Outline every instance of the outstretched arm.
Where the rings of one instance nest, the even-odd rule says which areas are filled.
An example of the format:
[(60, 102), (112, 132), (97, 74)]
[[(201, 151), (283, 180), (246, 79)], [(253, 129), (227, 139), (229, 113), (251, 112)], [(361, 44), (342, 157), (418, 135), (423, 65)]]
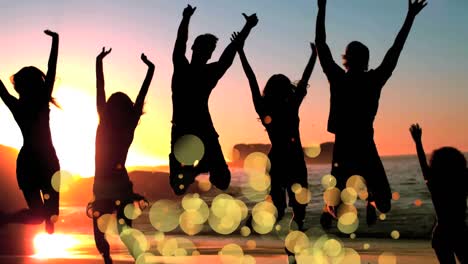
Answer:
[(187, 60), (185, 56), (186, 48), (186, 43), (188, 39), (188, 31), (190, 19), (196, 9), (196, 7), (192, 7), (191, 5), (187, 5), (183, 12), (183, 18), (179, 27), (176, 41), (173, 53), (173, 63), (176, 64), (180, 62), (183, 62)]
[(423, 176), (426, 182), (431, 179), (430, 178), (429, 168), (428, 166), (425, 153), (422, 142), (422, 130), (419, 124), (413, 124), (410, 128), (410, 132), (415, 143), (418, 157), (422, 171)]
[(56, 71), (58, 55), (59, 39), (59, 35), (55, 32), (49, 30), (45, 30), (44, 33), (47, 35), (52, 37), (52, 43), (48, 64), (48, 69), (47, 74), (45, 80), (45, 86), (48, 92), (48, 99), (50, 98), (53, 90), (56, 75)]
[(317, 56), (316, 47), (314, 43), (310, 43), (310, 48), (311, 46), (312, 51), (311, 55), (304, 71), (302, 77), (297, 86), (296, 91), (297, 94), (299, 99), (299, 104), (301, 103), (303, 99), (307, 92), (308, 82), (309, 80), (315, 65)]
[[(255, 74), (252, 69), (250, 65), (244, 52), (243, 46), (241, 43), (238, 47), (238, 51), (242, 66), (246, 75), (248, 79), (251, 92), (254, 105), (256, 111), (259, 116), (262, 117), (263, 113), (261, 105), (261, 97), (260, 90)], [(234, 42), (238, 36), (238, 34), (237, 33), (233, 33), (231, 40)]]
[(343, 70), (337, 65), (333, 59), (331, 52), (326, 42), (325, 18), (326, 12), (326, 6), (327, 0), (318, 0), (318, 12), (316, 24), (316, 34), (315, 43), (319, 59), (324, 72), (330, 80), (330, 75), (337, 72), (343, 72)]
[(382, 63), (376, 70), (376, 71), (381, 73), (384, 78), (388, 79), (391, 75), (396, 66), (401, 53), (408, 36), (411, 29), (416, 16), (427, 4), (426, 0), (408, 0), (408, 4), (409, 6), (407, 15), (403, 25), (396, 38), (392, 47), (388, 51), (385, 56)]
[(145, 54), (141, 54), (141, 60), (148, 66), (148, 70), (145, 78), (138, 95), (135, 103), (134, 108), (138, 116), (142, 114), (144, 102), (146, 96), (153, 77), (155, 68), (154, 64), (150, 61), (147, 58)]
[(106, 101), (105, 88), (105, 84), (103, 70), (103, 58), (109, 54), (111, 52), (112, 48), (106, 51), (104, 46), (101, 52), (97, 57), (96, 60), (96, 78), (97, 98), (96, 96), (97, 102), (97, 108), (98, 112), (101, 116), (105, 107)]
[(1, 80), (0, 81), (0, 96), (1, 98), (10, 110), (12, 112), (16, 111), (16, 107), (18, 99), (11, 95), (6, 88)]
[(257, 25), (258, 21), (256, 14), (253, 14), (249, 16), (243, 13), (244, 18), (246, 19), (246, 23), (241, 31), (236, 36), (234, 40), (232, 39), (231, 43), (226, 47), (221, 56), (217, 64), (218, 66), (217, 72), (218, 74), (218, 78), (221, 78), (227, 70), (232, 64), (235, 57), (236, 52), (239, 46), (239, 45), (243, 45), (251, 30), (251, 29)]

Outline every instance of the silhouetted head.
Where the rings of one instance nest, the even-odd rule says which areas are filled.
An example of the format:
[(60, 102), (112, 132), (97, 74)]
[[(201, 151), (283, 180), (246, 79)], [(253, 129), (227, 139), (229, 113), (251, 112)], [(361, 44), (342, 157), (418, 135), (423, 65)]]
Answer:
[(124, 127), (130, 123), (134, 117), (135, 113), (134, 109), (134, 105), (130, 98), (126, 94), (121, 92), (118, 92), (111, 95), (106, 104), (105, 119), (111, 126), (115, 128)]
[(448, 186), (456, 189), (462, 187), (466, 189), (466, 185), (468, 182), (467, 166), (467, 162), (465, 156), (458, 150), (452, 147), (442, 147), (442, 148), (435, 150), (432, 155), (430, 162), (430, 168), (433, 176), (438, 186), (443, 187)]
[(282, 74), (276, 74), (272, 76), (267, 82), (263, 91), (263, 98), (269, 102), (275, 104), (287, 101), (292, 94), (295, 88), (288, 77)]
[(352, 41), (347, 45), (345, 53), (342, 57), (343, 57), (343, 64), (346, 70), (361, 71), (367, 71), (369, 62), (369, 49), (365, 45), (360, 42), (356, 41)]
[(18, 93), (21, 99), (31, 99), (36, 98), (39, 96), (47, 96), (47, 92), (45, 88), (45, 75), (42, 71), (37, 68), (32, 66), (28, 66), (23, 68), (11, 77), (11, 81), (15, 89)]
[(196, 61), (200, 62), (205, 63), (210, 59), (214, 50), (215, 50), (218, 39), (217, 37), (211, 34), (204, 34), (199, 36), (195, 39), (195, 40), (192, 46), (192, 61), (196, 60)]

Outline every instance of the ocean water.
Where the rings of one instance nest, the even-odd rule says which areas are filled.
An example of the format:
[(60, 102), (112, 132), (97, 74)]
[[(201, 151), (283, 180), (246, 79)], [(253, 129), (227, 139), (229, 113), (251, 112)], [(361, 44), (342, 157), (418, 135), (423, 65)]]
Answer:
[[(384, 220), (379, 219), (375, 225), (368, 227), (365, 218), (365, 201), (359, 200), (354, 204), (358, 210), (359, 226), (355, 233), (358, 237), (379, 238), (390, 238), (391, 231), (398, 231), (401, 239), (430, 239), (433, 227), (436, 222), (436, 218), (430, 195), (422, 176), (417, 156), (397, 156), (382, 158), (392, 192), (399, 192), (400, 198), (392, 201), (392, 210), (386, 214)], [(320, 165), (308, 165), (308, 171), (309, 189), (312, 193), (312, 198), (307, 208), (305, 228), (320, 228), (319, 220), (323, 206), (323, 188), (320, 182), (322, 177), (330, 173), (331, 164), (322, 164)], [(245, 202), (250, 210), (257, 203), (247, 198), (255, 194), (251, 191), (246, 191), (247, 181), (247, 176), (243, 168), (231, 168), (232, 176), (231, 186), (227, 193)], [(134, 223), (134, 227), (146, 234), (152, 234), (156, 231), (149, 221), (149, 210), (145, 210), (141, 216)], [(210, 191), (200, 193), (200, 197), (210, 206), (213, 199), (222, 192), (212, 187)], [(200, 235), (216, 235), (206, 223)], [(338, 230), (335, 223), (329, 232), (342, 237), (349, 237)], [(176, 230), (169, 232), (174, 235), (184, 235), (179, 226)], [(288, 207), (285, 218), (291, 217), (292, 212)], [(76, 214), (83, 214), (83, 208), (76, 208)], [(86, 233), (90, 231), (88, 226), (79, 231)], [(207, 178), (207, 175), (201, 175), (200, 179)], [(420, 200), (420, 204), (416, 204), (415, 200)], [(235, 236), (240, 235), (237, 230)]]
[[(392, 210), (386, 214), (384, 220), (378, 219), (377, 224), (372, 226), (367, 226), (365, 218), (365, 202), (359, 199), (355, 205), (358, 210), (360, 224), (358, 229), (355, 233), (360, 236), (371, 237), (390, 237), (391, 231), (398, 231), (401, 238), (430, 238), (436, 219), (435, 212), (432, 204), (431, 197), (423, 178), (417, 156), (394, 156), (390, 157), (383, 157), (382, 160), (391, 186), (392, 192), (397, 192), (400, 196), (398, 200), (392, 200)], [(308, 165), (308, 176), (309, 188), (312, 193), (312, 198), (307, 207), (306, 223), (306, 227), (319, 227), (319, 218), (323, 208), (323, 188), (320, 182), (322, 177), (330, 173), (331, 164), (321, 164), (319, 165)], [(231, 185), (243, 189), (247, 184), (247, 176), (242, 168), (234, 168), (232, 171), (232, 180)], [(251, 208), (256, 204), (245, 197), (250, 194), (242, 192), (237, 192), (232, 195), (242, 200)], [(201, 195), (209, 203), (220, 192), (209, 192)], [(338, 234), (340, 233), (336, 228), (332, 228), (330, 232)], [(288, 209), (286, 217), (291, 216), (291, 209)]]

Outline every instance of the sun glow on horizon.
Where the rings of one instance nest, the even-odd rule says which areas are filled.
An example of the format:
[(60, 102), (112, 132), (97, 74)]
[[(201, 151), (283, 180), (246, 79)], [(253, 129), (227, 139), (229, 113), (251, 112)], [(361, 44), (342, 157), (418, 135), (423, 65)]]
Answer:
[(60, 161), (61, 169), (77, 174), (85, 176), (94, 175), (95, 136), (98, 120), (94, 98), (90, 95), (75, 88), (64, 86), (60, 86), (54, 95), (58, 103), (61, 105), (62, 109), (51, 107), (50, 123), (54, 145)]
[[(56, 99), (63, 109), (51, 108), (51, 127), (54, 144), (60, 161), (61, 169), (83, 177), (91, 177), (94, 175), (95, 159), (95, 139), (98, 122), (98, 116), (96, 111), (95, 100), (94, 96), (74, 88), (66, 86), (61, 86), (55, 94)], [(167, 165), (169, 162), (161, 158), (144, 155), (130, 149), (127, 160), (126, 166), (154, 166)]]

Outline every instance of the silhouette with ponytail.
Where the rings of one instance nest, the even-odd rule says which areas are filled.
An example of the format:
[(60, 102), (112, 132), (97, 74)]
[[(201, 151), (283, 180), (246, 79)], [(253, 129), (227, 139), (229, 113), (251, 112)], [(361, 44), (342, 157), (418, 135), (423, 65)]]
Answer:
[[(88, 214), (93, 220), (94, 236), (97, 248), (103, 257), (106, 264), (112, 263), (109, 245), (105, 237), (104, 230), (99, 230), (98, 219), (105, 214), (116, 214), (117, 220), (117, 227), (119, 234), (127, 227), (131, 227), (133, 221), (124, 214), (125, 206), (135, 203), (142, 208), (147, 206), (146, 199), (133, 191), (133, 185), (129, 178), (125, 165), (128, 151), (133, 140), (135, 130), (143, 112), (143, 106), (155, 69), (154, 65), (143, 53), (140, 58), (148, 67), (147, 73), (138, 95), (134, 104), (125, 93), (119, 92), (112, 94), (106, 102), (103, 68), (103, 59), (112, 51), (103, 49), (96, 59), (97, 97), (97, 109), (99, 116), (99, 122), (96, 135), (95, 175), (93, 188), (94, 200), (88, 206)], [(132, 248), (128, 248), (132, 254)], [(136, 259), (139, 256), (132, 256)]]

